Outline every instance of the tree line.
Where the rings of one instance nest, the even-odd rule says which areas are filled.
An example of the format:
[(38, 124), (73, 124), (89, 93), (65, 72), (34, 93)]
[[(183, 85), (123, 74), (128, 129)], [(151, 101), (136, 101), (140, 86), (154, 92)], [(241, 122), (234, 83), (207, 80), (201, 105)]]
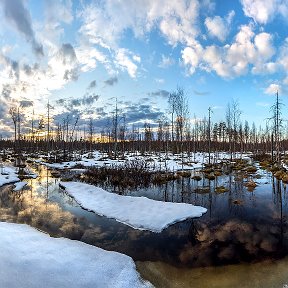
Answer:
[(100, 133), (96, 133), (92, 118), (89, 119), (88, 124), (84, 131), (80, 131), (78, 125), (79, 117), (71, 118), (67, 117), (63, 118), (62, 123), (51, 123), (50, 110), (51, 105), (47, 105), (47, 116), (48, 121), (40, 120), (36, 123), (32, 120), (30, 133), (21, 133), (21, 114), (18, 108), (12, 107), (9, 111), (14, 130), (13, 139), (0, 140), (1, 147), (5, 149), (13, 147), (16, 154), (25, 151), (29, 152), (58, 153), (61, 159), (71, 159), (75, 151), (83, 153), (98, 149), (115, 158), (120, 157), (126, 152), (155, 153), (170, 153), (183, 155), (185, 153), (191, 155), (196, 152), (206, 152), (210, 154), (214, 152), (223, 151), (230, 152), (232, 159), (236, 152), (270, 153), (275, 162), (280, 161), (281, 153), (287, 150), (288, 140), (285, 132), (282, 114), (283, 105), (279, 100), (278, 92), (276, 93), (275, 102), (270, 110), (271, 114), (264, 125), (257, 128), (255, 124), (250, 125), (247, 121), (241, 121), (241, 112), (238, 101), (232, 100), (226, 107), (225, 119), (218, 122), (213, 122), (213, 109), (208, 106), (206, 118), (200, 119), (190, 116), (186, 94), (183, 88), (179, 87), (171, 92), (168, 99), (169, 113), (157, 120), (157, 125), (146, 122), (142, 127), (133, 125), (128, 126), (125, 119), (125, 115), (119, 110), (116, 102), (111, 123), (102, 129)]

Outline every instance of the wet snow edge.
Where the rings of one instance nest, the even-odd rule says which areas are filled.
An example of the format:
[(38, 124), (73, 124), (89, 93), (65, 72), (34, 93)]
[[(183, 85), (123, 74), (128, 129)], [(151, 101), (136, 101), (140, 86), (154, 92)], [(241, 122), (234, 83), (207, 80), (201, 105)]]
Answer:
[(77, 241), (63, 238), (53, 238), (25, 224), (19, 224), (0, 222), (0, 245), (5, 248), (0, 250), (0, 277), (1, 287), (5, 287), (14, 288), (14, 287), (29, 288), (43, 287), (48, 288), (60, 287), (64, 288), (95, 287), (110, 287), (114, 288), (135, 287), (153, 287), (150, 283), (142, 280), (136, 269), (135, 264), (131, 257), (117, 252), (112, 252)]
[(76, 182), (60, 182), (60, 187), (64, 189), (68, 194), (74, 198), (79, 205), (86, 209), (94, 212), (101, 216), (112, 218), (135, 229), (142, 230), (147, 230), (158, 233), (172, 224), (191, 218), (196, 218), (201, 216), (208, 211), (206, 208), (199, 206), (195, 206), (191, 204), (166, 202), (153, 200), (146, 197), (140, 197), (124, 196), (109, 192), (95, 186), (84, 183)]

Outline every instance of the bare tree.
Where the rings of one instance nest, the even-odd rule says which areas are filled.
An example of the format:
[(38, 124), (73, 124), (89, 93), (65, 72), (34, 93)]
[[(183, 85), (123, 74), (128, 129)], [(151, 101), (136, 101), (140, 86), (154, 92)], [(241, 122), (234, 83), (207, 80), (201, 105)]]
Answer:
[(89, 137), (90, 149), (90, 153), (92, 153), (93, 138), (94, 132), (93, 120), (92, 117), (89, 119)]
[(18, 111), (16, 107), (12, 107), (9, 109), (9, 113), (13, 122), (14, 128), (14, 153), (16, 153), (16, 149), (17, 135), (17, 126), (19, 119), (19, 115)]
[(185, 126), (188, 116), (188, 104), (186, 96), (184, 92), (183, 88), (178, 87), (176, 92), (172, 93), (174, 94), (174, 99), (176, 119), (175, 118), (176, 126), (176, 134), (178, 142), (180, 141), (180, 148), (177, 145), (177, 151), (178, 153), (181, 148), (181, 152), (183, 152), (183, 142), (184, 130)]
[(174, 152), (174, 119), (176, 107), (176, 104), (177, 92), (173, 92), (171, 93), (170, 93), (168, 101), (170, 107), (171, 115), (171, 135), (172, 149), (173, 154)]
[[(283, 120), (281, 116), (282, 115), (281, 108), (283, 104), (279, 101), (279, 98), (278, 91), (276, 91), (276, 99), (270, 110), (272, 111), (272, 116), (270, 119), (273, 123), (272, 134), (271, 139), (272, 154), (271, 152), (272, 162), (274, 159), (279, 166), (280, 164), (280, 148), (281, 134), (281, 130), (283, 122)], [(276, 153), (275, 156), (275, 160), (274, 157), (274, 149)]]
[(235, 151), (238, 134), (237, 130), (240, 122), (240, 118), (241, 112), (239, 108), (239, 104), (238, 101), (233, 100), (231, 104), (229, 103), (228, 102), (226, 113), (226, 117), (227, 129), (226, 129), (228, 136), (229, 146), (230, 156), (231, 161), (235, 153)]

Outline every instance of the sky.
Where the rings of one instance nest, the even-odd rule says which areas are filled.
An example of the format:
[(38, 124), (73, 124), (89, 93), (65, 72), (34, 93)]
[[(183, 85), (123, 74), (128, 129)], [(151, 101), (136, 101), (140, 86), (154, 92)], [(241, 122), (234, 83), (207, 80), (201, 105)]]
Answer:
[(0, 0), (0, 89), (1, 93), (0, 118), (0, 134), (5, 137), (11, 135), (14, 127), (8, 110), (12, 107), (20, 107), (24, 128), (29, 126), (32, 118), (37, 120), (46, 117), (48, 100), (51, 107), (50, 112), (55, 124), (62, 123), (68, 116), (72, 124), (79, 115), (78, 125), (84, 127), (92, 116), (96, 132), (108, 127), (117, 99), (118, 107), (125, 119), (127, 125), (143, 126), (144, 122), (155, 123), (162, 117), (169, 116), (168, 98), (170, 93), (181, 87), (185, 90), (191, 118), (201, 119), (207, 117), (209, 106), (213, 111), (212, 118), (214, 122), (224, 120), (227, 104), (232, 101), (238, 101), (242, 120), (264, 126), (275, 98), (275, 94), (278, 90), (281, 101), (286, 105), (288, 92), (288, 0), (105, 0)]

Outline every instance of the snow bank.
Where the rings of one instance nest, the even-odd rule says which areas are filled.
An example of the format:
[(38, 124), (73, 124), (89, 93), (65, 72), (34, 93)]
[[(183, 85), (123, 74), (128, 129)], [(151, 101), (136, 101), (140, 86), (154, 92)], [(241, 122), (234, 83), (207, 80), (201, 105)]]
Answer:
[(10, 166), (3, 166), (1, 167), (0, 180), (0, 186), (2, 186), (6, 184), (14, 183), (20, 181), (19, 177), (18, 179), (18, 173), (17, 175), (16, 170), (17, 168)]
[[(1, 164), (0, 171), (0, 186), (2, 186), (6, 184), (10, 184), (15, 183), (21, 181), (18, 177), (18, 168), (10, 165), (4, 164), (6, 165)], [(29, 178), (37, 178), (38, 176), (38, 174), (31, 171), (27, 166), (24, 170), (26, 176), (24, 177)], [(23, 188), (22, 186), (21, 190)]]
[(85, 208), (95, 212), (100, 215), (115, 219), (120, 222), (140, 230), (149, 230), (153, 232), (160, 232), (165, 228), (174, 223), (190, 218), (199, 217), (208, 210), (200, 206), (194, 206), (190, 204), (165, 202), (153, 200), (143, 197), (123, 196), (108, 192), (100, 188), (88, 184), (76, 182), (60, 182), (60, 185), (64, 187), (69, 194), (74, 197), (77, 202)]
[(62, 287), (60, 288), (103, 287), (110, 287), (114, 288), (127, 287), (152, 287), (151, 283), (142, 281), (135, 268), (135, 264), (130, 257), (116, 252), (109, 252), (102, 249), (79, 242), (63, 238), (53, 238), (26, 225), (0, 222), (0, 244), (2, 248), (0, 251), (0, 279), (1, 287), (12, 288), (37, 288), (42, 287), (49, 288)]
[(13, 185), (15, 186), (13, 190), (14, 191), (19, 191), (23, 189), (28, 183), (24, 181), (22, 182), (18, 182)]
[[(85, 167), (89, 167), (93, 166), (100, 167), (106, 166), (107, 167), (123, 165), (126, 162), (137, 160), (141, 161), (145, 161), (147, 164), (147, 169), (153, 171), (165, 171), (167, 170), (172, 171), (183, 170), (181, 169), (188, 170), (202, 168), (203, 164), (209, 162), (208, 153), (202, 153), (198, 152), (194, 153), (191, 153), (190, 158), (185, 152), (183, 155), (177, 154), (174, 155), (170, 153), (166, 154), (161, 152), (159, 155), (153, 155), (153, 154), (144, 156), (142, 155), (126, 155), (125, 158), (127, 160), (121, 160), (109, 159), (105, 153), (102, 154), (98, 151), (93, 151), (93, 158), (88, 158), (88, 154), (84, 154), (81, 160), (77, 161), (73, 161), (58, 163), (47, 163), (40, 160), (34, 161), (54, 169), (62, 169), (66, 168), (70, 169), (74, 167), (75, 165), (80, 164)], [(221, 152), (217, 153), (211, 153), (211, 163), (218, 162), (225, 160), (230, 159), (231, 155), (226, 152)], [(249, 153), (244, 154), (236, 153), (234, 157), (244, 159), (250, 160)]]

